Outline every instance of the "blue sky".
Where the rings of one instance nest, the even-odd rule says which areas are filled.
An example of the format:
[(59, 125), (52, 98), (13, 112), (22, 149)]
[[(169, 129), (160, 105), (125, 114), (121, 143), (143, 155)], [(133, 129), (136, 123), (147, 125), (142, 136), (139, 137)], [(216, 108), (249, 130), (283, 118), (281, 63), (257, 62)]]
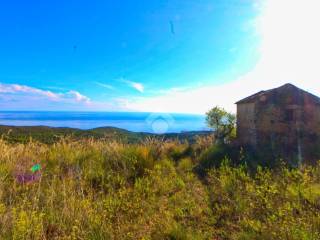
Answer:
[[(89, 1), (75, 0), (38, 1), (34, 0), (24, 1), (2, 1), (0, 9), (0, 106), (2, 110), (46, 110), (133, 111), (190, 112), (204, 113), (210, 106), (219, 105), (228, 106), (230, 99), (237, 100), (222, 93), (238, 86), (231, 85), (254, 70), (264, 58), (264, 51), (268, 45), (272, 48), (278, 43), (266, 43), (267, 36), (273, 33), (266, 26), (272, 19), (268, 14), (268, 6), (279, 6), (272, 0), (266, 6), (255, 0), (173, 0), (135, 1), (131, 0), (115, 1)], [(243, 97), (248, 92), (243, 90)], [(278, 20), (281, 26), (281, 15)], [(274, 84), (279, 82), (269, 80)], [(241, 97), (234, 93), (232, 96)]]

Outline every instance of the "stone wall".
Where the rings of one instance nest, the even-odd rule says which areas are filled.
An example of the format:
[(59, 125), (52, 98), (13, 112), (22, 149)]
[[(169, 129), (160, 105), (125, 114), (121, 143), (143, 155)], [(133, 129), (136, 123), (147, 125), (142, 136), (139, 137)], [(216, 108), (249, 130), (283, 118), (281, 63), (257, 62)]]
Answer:
[(237, 108), (237, 134), (239, 142), (245, 145), (256, 145), (257, 140), (256, 137), (255, 115), (255, 104), (253, 103), (248, 103), (244, 104), (239, 104)]

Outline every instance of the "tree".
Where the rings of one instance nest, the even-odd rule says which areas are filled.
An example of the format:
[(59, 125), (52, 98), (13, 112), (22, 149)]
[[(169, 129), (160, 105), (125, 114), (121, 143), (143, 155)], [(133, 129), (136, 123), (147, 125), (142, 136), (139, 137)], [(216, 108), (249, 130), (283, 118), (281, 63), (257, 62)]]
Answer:
[(228, 112), (224, 109), (217, 106), (216, 106), (206, 113), (206, 121), (208, 126), (214, 130), (214, 137), (215, 137), (217, 141), (225, 143), (226, 142), (230, 140), (235, 134), (236, 116), (233, 114)]

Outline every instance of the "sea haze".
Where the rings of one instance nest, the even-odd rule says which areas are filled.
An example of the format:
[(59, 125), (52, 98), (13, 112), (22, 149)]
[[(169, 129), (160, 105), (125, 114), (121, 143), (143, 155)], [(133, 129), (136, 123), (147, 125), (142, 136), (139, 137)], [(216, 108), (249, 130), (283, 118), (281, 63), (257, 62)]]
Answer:
[(152, 113), (130, 112), (48, 112), (40, 111), (42, 112), (26, 111), (0, 111), (0, 125), (23, 126), (39, 126), (62, 127), (66, 127), (84, 129), (90, 129), (100, 127), (115, 127), (137, 132), (154, 132), (158, 130), (159, 124), (165, 132), (174, 133), (186, 131), (197, 131), (210, 130), (206, 127), (204, 115), (184, 114), (172, 114)]

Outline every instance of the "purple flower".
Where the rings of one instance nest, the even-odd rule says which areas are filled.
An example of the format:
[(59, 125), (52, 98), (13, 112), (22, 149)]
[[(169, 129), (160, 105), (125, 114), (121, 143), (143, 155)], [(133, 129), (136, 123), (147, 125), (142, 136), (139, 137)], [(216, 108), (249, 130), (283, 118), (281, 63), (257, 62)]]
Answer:
[(30, 183), (36, 181), (38, 181), (39, 180), (41, 175), (39, 174), (17, 174), (16, 177), (16, 181), (23, 184), (26, 183)]

